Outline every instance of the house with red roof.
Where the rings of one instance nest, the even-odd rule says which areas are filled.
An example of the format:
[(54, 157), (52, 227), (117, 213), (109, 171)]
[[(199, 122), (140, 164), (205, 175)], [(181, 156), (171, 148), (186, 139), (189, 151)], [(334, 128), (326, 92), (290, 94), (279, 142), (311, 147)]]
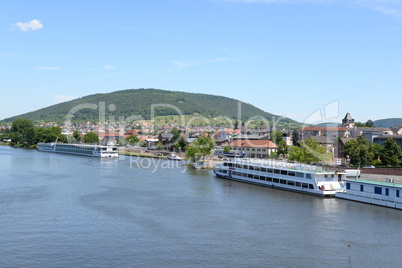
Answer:
[(276, 151), (279, 148), (276, 144), (269, 140), (261, 140), (257, 139), (253, 140), (247, 139), (239, 139), (231, 142), (228, 146), (230, 151), (236, 155), (242, 155), (245, 153), (246, 157), (255, 158), (268, 158), (271, 153)]

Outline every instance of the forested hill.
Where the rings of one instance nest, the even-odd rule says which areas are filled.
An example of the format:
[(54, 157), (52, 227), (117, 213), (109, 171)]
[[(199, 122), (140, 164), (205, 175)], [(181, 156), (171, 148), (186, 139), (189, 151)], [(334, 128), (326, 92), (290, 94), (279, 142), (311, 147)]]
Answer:
[[(60, 123), (65, 122), (67, 114), (75, 107), (78, 111), (74, 112), (72, 120), (74, 122), (90, 121), (95, 122), (99, 120), (99, 109), (83, 108), (84, 105), (92, 104), (93, 106), (103, 102), (105, 103), (105, 112), (106, 118), (114, 115), (117, 121), (120, 115), (126, 118), (132, 116), (140, 116), (146, 120), (151, 119), (151, 105), (156, 104), (167, 104), (175, 107), (184, 115), (199, 115), (208, 118), (223, 116), (236, 120), (238, 116), (238, 100), (220, 96), (181, 92), (152, 89), (130, 89), (110, 93), (89, 95), (81, 98), (47, 107), (39, 110), (5, 119), (4, 121), (9, 122), (19, 118), (25, 118), (33, 121), (56, 122)], [(269, 113), (241, 101), (241, 116), (242, 121), (246, 121), (253, 117), (262, 117), (271, 122), (271, 120), (276, 120), (280, 117)], [(178, 111), (173, 108), (165, 106), (155, 107), (154, 116), (179, 115)], [(293, 120), (286, 118), (281, 120), (281, 125), (289, 127), (297, 127), (299, 124)]]
[(376, 127), (384, 127), (391, 128), (399, 126), (402, 126), (402, 118), (388, 118), (390, 119), (386, 119), (376, 120), (373, 122)]

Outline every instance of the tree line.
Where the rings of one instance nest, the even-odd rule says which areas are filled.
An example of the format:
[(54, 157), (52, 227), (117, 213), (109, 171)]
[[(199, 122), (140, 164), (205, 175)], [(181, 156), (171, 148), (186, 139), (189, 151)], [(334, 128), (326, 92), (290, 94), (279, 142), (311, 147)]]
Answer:
[(372, 165), (377, 166), (400, 166), (400, 160), (402, 155), (401, 149), (395, 141), (395, 140), (390, 137), (385, 141), (383, 145), (375, 143), (371, 143), (363, 137), (365, 136), (361, 136), (356, 139), (353, 139), (345, 143), (344, 148), (344, 153), (349, 156), (351, 165), (362, 166)]
[(16, 147), (30, 148), (34, 148), (36, 144), (42, 142), (46, 143), (55, 142), (63, 143), (74, 142), (78, 142), (82, 141), (86, 143), (98, 143), (99, 139), (98, 135), (92, 132), (87, 133), (82, 138), (78, 131), (74, 131), (73, 136), (69, 137), (63, 134), (60, 127), (53, 126), (48, 128), (40, 127), (35, 127), (31, 121), (27, 119), (16, 119), (12, 124), (10, 131), (3, 134), (2, 137), (11, 139), (10, 145)]

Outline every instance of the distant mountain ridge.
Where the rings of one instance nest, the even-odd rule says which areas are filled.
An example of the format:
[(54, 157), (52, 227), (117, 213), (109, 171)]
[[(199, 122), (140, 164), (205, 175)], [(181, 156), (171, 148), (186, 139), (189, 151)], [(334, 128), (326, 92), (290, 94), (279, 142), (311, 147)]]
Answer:
[(386, 119), (382, 119), (373, 121), (373, 122), (376, 127), (380, 127), (393, 128), (398, 126), (402, 126), (402, 118), (390, 118)]
[[(104, 108), (106, 119), (113, 115), (118, 122), (120, 116), (128, 117), (133, 116), (137, 116), (147, 120), (151, 119), (151, 105), (160, 104), (164, 104), (154, 108), (154, 116), (179, 115), (178, 111), (184, 115), (189, 115), (202, 116), (206, 118), (223, 117), (227, 117), (233, 120), (237, 120), (239, 103), (241, 104), (241, 120), (244, 122), (252, 118), (263, 118), (272, 124), (272, 120), (278, 120), (279, 116), (264, 111), (252, 105), (231, 98), (213, 95), (162, 90), (158, 89), (128, 89), (109, 93), (89, 95), (81, 98), (57, 104), (31, 112), (5, 119), (2, 121), (11, 122), (19, 118), (25, 118), (33, 121), (56, 122), (61, 123), (66, 120), (66, 115), (74, 111), (72, 118), (72, 122), (83, 122), (87, 121), (96, 122), (99, 120), (99, 109), (93, 108), (99, 106), (99, 103), (104, 103)], [(289, 126), (295, 128), (301, 125), (297, 122), (288, 118), (284, 118), (279, 121), (278, 126), (289, 128)]]

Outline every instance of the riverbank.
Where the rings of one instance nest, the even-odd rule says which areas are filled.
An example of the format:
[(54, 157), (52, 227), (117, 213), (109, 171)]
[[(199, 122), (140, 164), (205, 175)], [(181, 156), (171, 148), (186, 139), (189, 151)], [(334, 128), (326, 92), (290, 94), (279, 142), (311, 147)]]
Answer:
[(118, 154), (120, 155), (124, 155), (140, 157), (152, 158), (163, 159), (167, 159), (167, 156), (161, 155), (157, 155), (146, 153), (131, 152), (123, 150), (119, 150)]

